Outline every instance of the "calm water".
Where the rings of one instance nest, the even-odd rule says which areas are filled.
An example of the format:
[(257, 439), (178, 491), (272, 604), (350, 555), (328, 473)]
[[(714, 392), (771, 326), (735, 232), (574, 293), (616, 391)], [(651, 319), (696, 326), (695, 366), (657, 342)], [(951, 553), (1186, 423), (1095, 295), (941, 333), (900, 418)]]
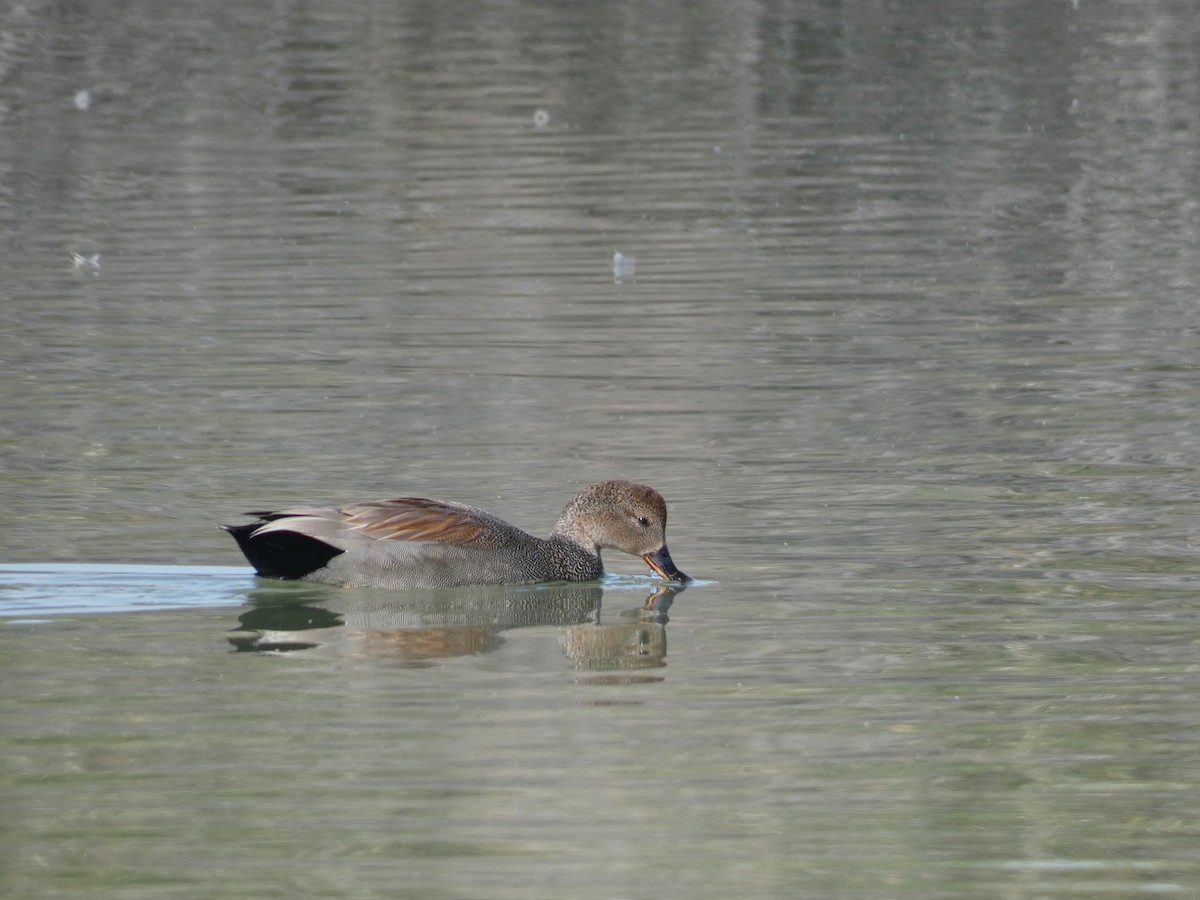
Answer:
[[(1197, 896), (1200, 892), (1200, 597), (1196, 509), (1200, 460), (1200, 23), (1190, 2), (733, 2), (689, 4), (224, 2), (54, 4), (0, 6), (0, 500), (0, 893), (17, 897), (252, 897), (576, 898)], [(474, 503), (541, 533), (578, 486), (607, 476), (644, 479), (668, 496), (672, 556), (702, 584), (664, 594), (636, 560), (606, 559), (613, 576), (594, 586), (390, 593), (256, 582), (219, 523), (264, 506), (418, 493)]]

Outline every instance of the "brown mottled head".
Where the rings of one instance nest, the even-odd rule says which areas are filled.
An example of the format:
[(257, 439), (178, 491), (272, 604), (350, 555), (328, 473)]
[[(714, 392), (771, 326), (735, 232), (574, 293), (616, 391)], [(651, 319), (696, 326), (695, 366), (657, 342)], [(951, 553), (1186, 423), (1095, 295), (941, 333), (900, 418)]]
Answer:
[(583, 545), (599, 549), (609, 547), (640, 557), (661, 577), (686, 582), (692, 580), (674, 566), (666, 546), (665, 533), (667, 510), (664, 498), (655, 490), (647, 485), (621, 480), (613, 480), (593, 484), (582, 490), (566, 505), (553, 533)]

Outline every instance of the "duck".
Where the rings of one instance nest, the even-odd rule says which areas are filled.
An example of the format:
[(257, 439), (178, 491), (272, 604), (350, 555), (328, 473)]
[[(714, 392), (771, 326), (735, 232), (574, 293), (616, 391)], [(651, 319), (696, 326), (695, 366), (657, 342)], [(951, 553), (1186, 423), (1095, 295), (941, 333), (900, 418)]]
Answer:
[(694, 580), (675, 566), (666, 543), (667, 506), (662, 494), (647, 485), (624, 480), (607, 480), (584, 487), (566, 505), (547, 538), (537, 537), (483, 510), (452, 501), (415, 497), (399, 497), (328, 507), (304, 507), (245, 513), (253, 522), (220, 526), (232, 536), (259, 577), (308, 581), (349, 587), (438, 588), (471, 585), (593, 581), (605, 574), (600, 551), (609, 547), (640, 558), (662, 579), (686, 585)]

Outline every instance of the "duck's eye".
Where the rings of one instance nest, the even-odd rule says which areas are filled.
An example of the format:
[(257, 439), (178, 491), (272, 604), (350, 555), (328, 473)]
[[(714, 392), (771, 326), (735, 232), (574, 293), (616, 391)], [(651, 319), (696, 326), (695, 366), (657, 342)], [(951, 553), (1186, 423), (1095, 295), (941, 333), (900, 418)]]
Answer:
[(649, 521), (647, 517), (643, 516), (639, 516), (637, 519), (639, 525), (643, 527), (648, 527)]

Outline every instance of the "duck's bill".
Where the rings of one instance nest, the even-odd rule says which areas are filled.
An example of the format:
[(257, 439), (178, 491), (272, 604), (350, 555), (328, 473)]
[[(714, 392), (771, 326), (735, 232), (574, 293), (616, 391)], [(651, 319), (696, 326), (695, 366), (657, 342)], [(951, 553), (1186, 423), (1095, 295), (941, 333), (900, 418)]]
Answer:
[(658, 549), (644, 555), (643, 560), (661, 577), (670, 581), (674, 581), (684, 584), (691, 583), (693, 579), (678, 569), (671, 559), (668, 549), (665, 545)]

